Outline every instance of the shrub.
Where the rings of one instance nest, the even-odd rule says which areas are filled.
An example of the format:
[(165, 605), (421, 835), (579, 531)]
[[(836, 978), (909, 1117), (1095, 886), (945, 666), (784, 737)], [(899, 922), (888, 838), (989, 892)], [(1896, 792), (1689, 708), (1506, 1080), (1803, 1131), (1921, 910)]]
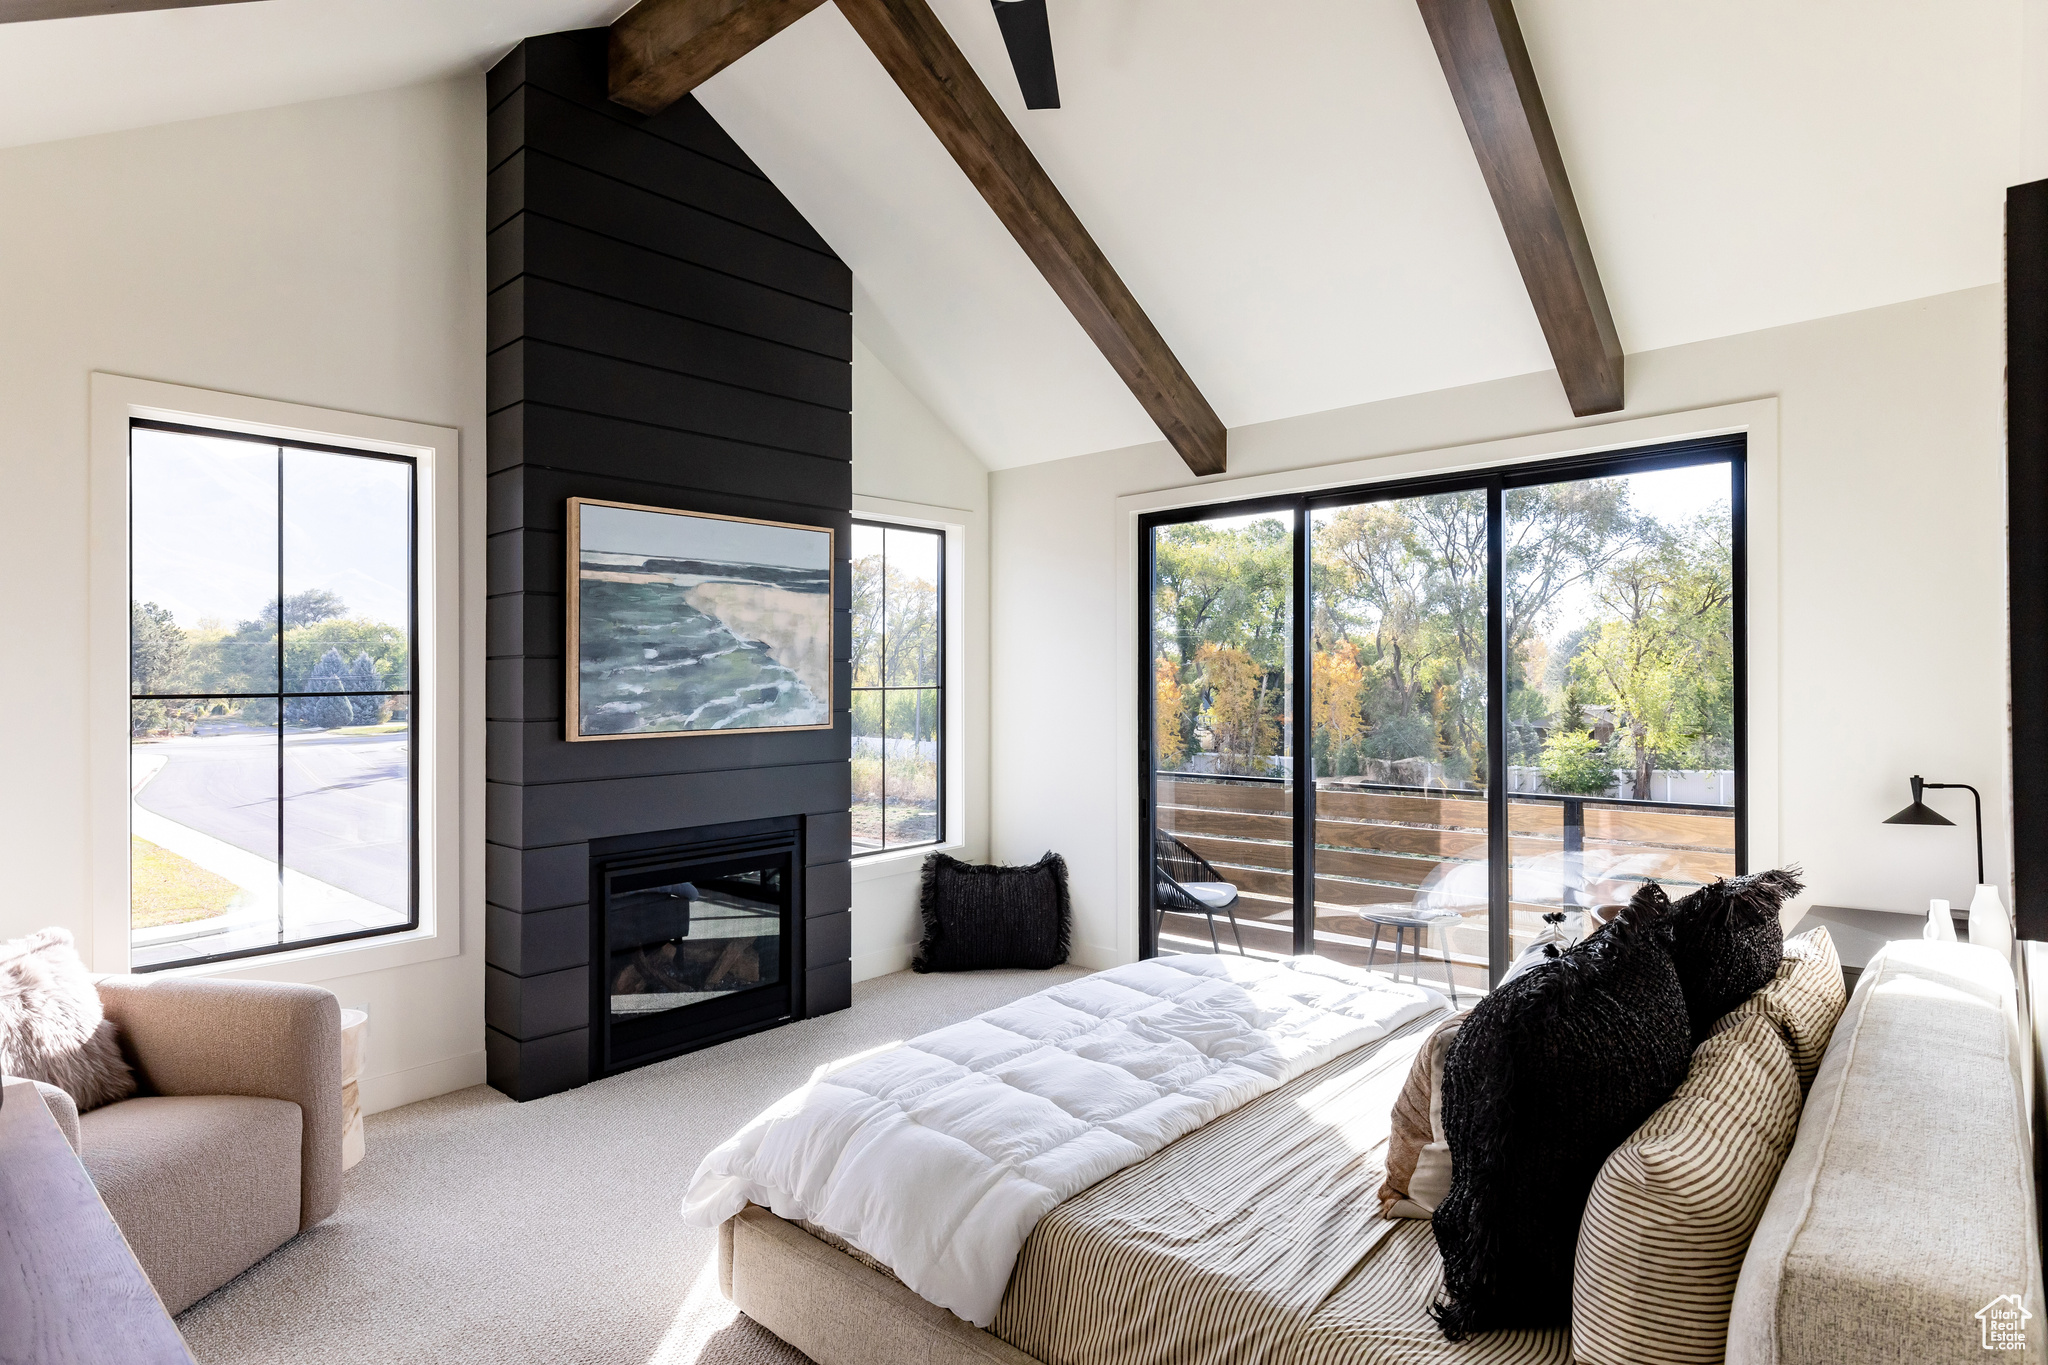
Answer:
[(1544, 745), (1539, 766), (1546, 784), (1553, 793), (1567, 795), (1599, 795), (1615, 784), (1615, 766), (1611, 757), (1588, 733), (1562, 731), (1553, 734)]

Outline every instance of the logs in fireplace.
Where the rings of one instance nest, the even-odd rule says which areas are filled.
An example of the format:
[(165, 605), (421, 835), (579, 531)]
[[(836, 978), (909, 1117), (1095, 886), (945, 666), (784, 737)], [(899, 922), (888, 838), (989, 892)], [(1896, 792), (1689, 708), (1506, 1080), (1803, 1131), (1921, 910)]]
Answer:
[(639, 835), (591, 844), (593, 948), (591, 1073), (607, 1075), (803, 1015), (802, 821), (793, 818)]

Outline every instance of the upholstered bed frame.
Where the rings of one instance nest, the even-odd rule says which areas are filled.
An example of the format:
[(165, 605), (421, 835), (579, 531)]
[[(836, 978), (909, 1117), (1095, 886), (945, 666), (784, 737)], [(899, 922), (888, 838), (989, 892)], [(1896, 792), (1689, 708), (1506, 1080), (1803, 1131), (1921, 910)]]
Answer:
[[(1728, 1365), (1847, 1365), (1873, 1359), (1978, 1359), (1977, 1309), (1994, 1293), (2019, 1293), (2037, 1312), (2022, 1330), (2031, 1349), (2044, 1346), (2040, 1245), (2032, 1198), (2022, 1076), (2030, 1060), (2012, 977), (2003, 963), (1981, 949), (1914, 942), (1894, 944), (1866, 969), (1822, 1060), (1793, 1149), (1743, 1264), (1727, 1345)], [(740, 1310), (821, 1365), (1043, 1365), (1037, 1358), (929, 1303), (895, 1279), (762, 1208), (751, 1205), (722, 1225), (718, 1255), (721, 1288)], [(1966, 1218), (1973, 1233), (1965, 1247), (1955, 1238), (1956, 1219)]]
[(743, 1313), (821, 1365), (1041, 1365), (1030, 1356), (923, 1299), (908, 1287), (752, 1204), (720, 1227), (718, 1262), (721, 1290)]

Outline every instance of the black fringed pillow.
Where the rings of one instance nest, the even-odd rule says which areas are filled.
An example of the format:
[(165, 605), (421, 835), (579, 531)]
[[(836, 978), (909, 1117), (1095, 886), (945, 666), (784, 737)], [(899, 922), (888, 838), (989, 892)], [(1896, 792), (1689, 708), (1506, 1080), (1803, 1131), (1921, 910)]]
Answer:
[(1506, 981), (1471, 1010), (1445, 1061), (1441, 1112), (1452, 1165), (1452, 1186), (1432, 1218), (1444, 1270), (1444, 1294), (1429, 1310), (1449, 1340), (1497, 1328), (1562, 1326), (1570, 1321), (1574, 1254), (1586, 1200), (1602, 1163), (1686, 1078), (1692, 1047), (1685, 997), (1663, 937), (1651, 918), (1631, 909), (1588, 938)]
[(919, 972), (1014, 968), (1046, 969), (1066, 962), (1069, 949), (1070, 919), (1066, 865), (1059, 855), (1049, 852), (1033, 865), (1016, 867), (972, 865), (941, 854), (930, 855), (924, 865), (921, 901), (923, 938), (911, 967)]
[(1774, 979), (1782, 962), (1783, 936), (1779, 908), (1803, 889), (1796, 870), (1777, 869), (1714, 882), (1672, 903), (1655, 883), (1646, 885), (1631, 902), (1638, 912), (1657, 921), (1667, 940), (1685, 994), (1694, 1041), (1705, 1040), (1716, 1021)]

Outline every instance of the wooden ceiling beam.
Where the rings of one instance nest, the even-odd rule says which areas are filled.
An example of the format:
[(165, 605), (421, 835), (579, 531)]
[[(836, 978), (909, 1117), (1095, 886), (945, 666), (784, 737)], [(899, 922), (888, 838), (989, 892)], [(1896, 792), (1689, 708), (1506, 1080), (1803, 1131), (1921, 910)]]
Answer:
[(1227, 433), (1224, 426), (925, 0), (836, 0), (843, 13), (1195, 475), (1219, 474), (1227, 467)]
[(1622, 350), (1511, 0), (1417, 0), (1555, 362), (1573, 413), (1582, 416), (1619, 410), (1624, 406)]
[(39, 21), (250, 2), (250, 0), (0, 0), (0, 23)]
[(824, 0), (642, 0), (610, 26), (609, 83), (611, 99), (644, 114), (655, 114), (818, 7)]
[[(925, 0), (838, 0), (841, 10), (1190, 468), (1198, 475), (1222, 473), (1227, 459), (1226, 429)], [(642, 0), (611, 28), (611, 98), (643, 113), (654, 114), (821, 3), (817, 0)]]

